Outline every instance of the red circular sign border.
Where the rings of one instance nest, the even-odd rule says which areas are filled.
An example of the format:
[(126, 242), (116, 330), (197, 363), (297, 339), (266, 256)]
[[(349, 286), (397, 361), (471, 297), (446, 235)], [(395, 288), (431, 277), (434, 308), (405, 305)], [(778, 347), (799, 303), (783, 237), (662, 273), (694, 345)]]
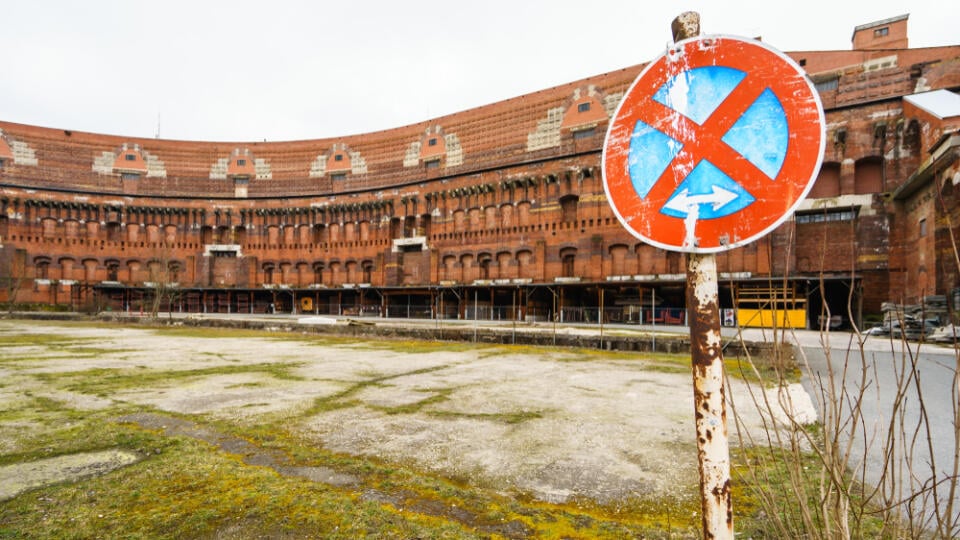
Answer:
[[(745, 245), (765, 235), (785, 221), (811, 189), (821, 165), (825, 143), (824, 115), (818, 94), (802, 69), (789, 57), (761, 42), (733, 36), (713, 35), (683, 40), (646, 66), (626, 92), (608, 127), (602, 158), (603, 182), (609, 204), (625, 228), (639, 239), (666, 250), (696, 253), (720, 252)], [(786, 157), (775, 180), (746, 187), (756, 199), (749, 207), (725, 217), (698, 220), (696, 224), (697, 245), (687, 245), (685, 219), (665, 215), (659, 211), (685, 176), (678, 176), (674, 170), (676, 161), (699, 159), (679, 154), (643, 200), (634, 190), (628, 169), (629, 141), (636, 122), (652, 109), (659, 113), (673, 114), (670, 118), (658, 118), (656, 128), (671, 128), (671, 122), (691, 122), (655, 101), (651, 97), (671, 77), (691, 68), (719, 65), (738, 69), (746, 73), (745, 81), (761, 77), (761, 86), (770, 88), (781, 103), (787, 117), (789, 137)], [(711, 116), (724, 113), (721, 108), (730, 106), (726, 100)], [(672, 65), (684, 66), (671, 72)], [(727, 146), (717, 139), (712, 144)]]

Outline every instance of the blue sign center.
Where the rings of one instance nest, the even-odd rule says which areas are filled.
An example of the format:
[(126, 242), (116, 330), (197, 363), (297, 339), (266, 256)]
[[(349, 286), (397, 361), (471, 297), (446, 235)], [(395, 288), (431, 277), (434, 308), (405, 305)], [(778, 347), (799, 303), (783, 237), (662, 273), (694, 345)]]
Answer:
[[(776, 179), (787, 155), (789, 136), (786, 114), (777, 96), (767, 87), (724, 134), (721, 141), (744, 157), (772, 181)], [(720, 218), (741, 211), (756, 200), (749, 191), (707, 158), (702, 158), (680, 183), (660, 210), (663, 214), (684, 219), (693, 211), (702, 219)], [(746, 72), (723, 66), (705, 66), (688, 70), (667, 80), (652, 97), (656, 101), (702, 126), (746, 76)], [(641, 198), (645, 198), (682, 149), (682, 143), (642, 121), (637, 121), (631, 135), (628, 156), (628, 170), (634, 190)]]

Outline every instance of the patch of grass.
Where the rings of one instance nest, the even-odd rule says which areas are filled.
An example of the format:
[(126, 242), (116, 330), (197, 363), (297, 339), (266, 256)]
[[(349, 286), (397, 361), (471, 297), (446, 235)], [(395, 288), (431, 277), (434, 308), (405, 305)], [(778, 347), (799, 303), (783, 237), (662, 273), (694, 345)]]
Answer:
[[(53, 429), (31, 430), (28, 437), (22, 439), (17, 452), (12, 454), (0, 455), (0, 465), (11, 463), (25, 462), (65, 454), (92, 451), (118, 447), (138, 453), (150, 453), (161, 452), (175, 445), (176, 440), (153, 436), (148, 432), (118, 425), (110, 420), (125, 409), (117, 408), (93, 412), (76, 410), (68, 408), (58, 402), (51, 404), (35, 397), (32, 403), (46, 404), (46, 409), (24, 409), (20, 411), (21, 419), (29, 419), (51, 426)], [(5, 415), (0, 421), (4, 423), (12, 420)]]
[(8, 537), (73, 538), (118, 537), (132, 538), (263, 537), (313, 537), (336, 538), (379, 537), (408, 538), (479, 538), (457, 523), (412, 513), (403, 514), (374, 502), (366, 502), (351, 494), (319, 484), (280, 476), (270, 469), (246, 466), (233, 456), (211, 451), (208, 445), (194, 441), (177, 439), (177, 446), (134, 465), (98, 478), (41, 489), (0, 504), (0, 520)]
[(258, 381), (254, 382), (249, 382), (232, 384), (224, 386), (226, 389), (243, 388), (253, 388), (264, 387), (265, 383)]
[[(679, 487), (680, 495), (652, 500), (641, 497), (604, 504), (579, 499), (553, 505), (485, 483), (482, 478), (446, 478), (411, 464), (333, 453), (294, 429), (300, 418), (358, 404), (359, 393), (399, 378), (447, 369), (447, 365), (397, 373), (370, 373), (360, 382), (345, 382), (341, 392), (316, 400), (308, 410), (257, 415), (256, 420), (207, 420), (206, 425), (287, 457), (290, 465), (327, 467), (359, 477), (358, 486), (341, 489), (296, 478), (285, 478), (269, 468), (245, 465), (241, 458), (190, 438), (168, 436), (112, 420), (122, 414), (150, 410), (140, 406), (124, 405), (98, 411), (78, 411), (57, 400), (34, 395), (12, 410), (0, 411), (0, 423), (40, 423), (45, 426), (17, 443), (16, 454), (0, 455), (0, 464), (31, 461), (54, 455), (111, 448), (128, 449), (145, 457), (141, 462), (106, 475), (40, 489), (0, 503), (0, 538), (78, 538), (101, 537), (152, 538), (255, 538), (259, 537), (400, 538), (694, 538), (700, 536), (696, 486)], [(179, 384), (190, 379), (237, 373), (255, 373), (296, 380), (297, 362), (225, 366), (179, 371), (145, 369), (131, 361), (129, 369), (105, 369), (30, 376), (40, 389), (62, 389), (102, 395), (144, 387)], [(533, 354), (546, 360), (628, 362), (632, 369), (689, 371), (687, 355), (662, 355), (524, 346), (478, 346), (474, 344), (386, 341), (373, 346), (410, 354), (439, 351), (469, 351), (480, 357)], [(544, 416), (547, 411), (508, 411), (497, 413), (447, 413), (426, 408), (449, 398), (451, 389), (431, 390), (434, 394), (408, 406), (381, 408), (391, 414), (418, 413), (438, 418), (459, 417), (518, 425)], [(170, 335), (200, 333), (204, 337), (287, 339), (336, 346), (357, 346), (357, 340), (259, 332), (182, 328), (149, 330)], [(734, 492), (742, 508), (759, 514), (741, 492)], [(63, 340), (71, 346), (88, 346), (83, 342)]]
[(385, 350), (410, 354), (426, 354), (440, 352), (470, 352), (486, 350), (491, 347), (468, 342), (450, 341), (402, 340), (395, 340), (380, 339), (352, 343), (353, 346), (376, 350)]
[[(821, 533), (825, 530), (821, 505), (823, 464), (813, 452), (794, 452), (788, 449), (761, 447), (731, 448), (731, 468), (733, 505), (738, 518), (737, 531), (747, 537), (764, 538), (783, 536), (785, 528), (791, 537), (807, 537), (808, 533), (800, 508), (808, 508), (811, 521)], [(850, 526), (854, 538), (900, 538), (888, 529), (884, 535), (883, 519), (878, 511), (862, 500), (860, 491), (855, 487), (847, 493), (851, 497)], [(783, 529), (773, 525), (772, 512)], [(812, 427), (813, 435), (817, 438), (817, 428)], [(854, 485), (847, 476), (848, 485)], [(797, 498), (804, 497), (804, 502)]]
[(102, 341), (91, 337), (74, 337), (53, 333), (27, 333), (23, 334), (9, 333), (0, 334), (0, 342), (5, 347), (37, 347), (58, 348), (75, 346), (79, 343), (94, 343)]
[(130, 353), (139, 352), (133, 349), (111, 348), (101, 346), (103, 340), (98, 338), (77, 336), (65, 336), (61, 334), (49, 333), (37, 333), (35, 334), (0, 334), (0, 351), (5, 350), (16, 347), (21, 349), (7, 354), (0, 352), (0, 364), (9, 366), (65, 358), (71, 359), (92, 358), (107, 354)]
[(768, 388), (777, 386), (782, 383), (796, 383), (801, 381), (802, 373), (796, 365), (778, 365), (773, 361), (763, 359), (743, 358), (730, 358), (724, 357), (725, 372), (728, 376), (736, 378), (752, 383), (758, 383)]
[(489, 421), (511, 425), (518, 424), (528, 421), (543, 418), (546, 411), (528, 411), (524, 410), (520, 411), (493, 413), (468, 413), (449, 411), (431, 411), (426, 413), (433, 417), (440, 418), (463, 418), (467, 419)]
[(161, 385), (167, 385), (173, 382), (222, 375), (257, 373), (278, 379), (299, 381), (305, 379), (291, 372), (301, 366), (302, 362), (288, 362), (286, 363), (269, 363), (217, 366), (207, 368), (178, 370), (153, 370), (145, 371), (136, 367), (131, 369), (111, 368), (97, 368), (79, 371), (56, 373), (43, 373), (34, 375), (41, 381), (58, 386), (66, 390), (105, 397), (109, 396), (119, 391)]
[[(360, 402), (352, 397), (363, 389), (379, 386), (392, 379), (429, 373), (446, 369), (446, 366), (435, 366), (391, 374), (369, 374), (369, 379), (350, 383), (345, 389), (331, 395), (315, 398), (313, 405), (301, 413), (305, 416), (310, 416), (339, 409), (357, 406)], [(386, 410), (392, 410), (396, 408), (382, 408)], [(397, 409), (397, 413), (401, 412), (402, 407)]]
[(209, 339), (219, 339), (226, 338), (233, 339), (254, 338), (270, 340), (284, 340), (293, 339), (298, 340), (302, 339), (300, 335), (274, 332), (266, 330), (244, 329), (209, 326), (155, 326), (148, 329), (154, 334), (172, 337)]
[(385, 413), (389, 415), (406, 414), (413, 414), (419, 412), (425, 407), (430, 405), (447, 401), (449, 396), (453, 389), (443, 389), (434, 391), (426, 391), (434, 394), (422, 400), (398, 406), (377, 406), (367, 405), (368, 407)]

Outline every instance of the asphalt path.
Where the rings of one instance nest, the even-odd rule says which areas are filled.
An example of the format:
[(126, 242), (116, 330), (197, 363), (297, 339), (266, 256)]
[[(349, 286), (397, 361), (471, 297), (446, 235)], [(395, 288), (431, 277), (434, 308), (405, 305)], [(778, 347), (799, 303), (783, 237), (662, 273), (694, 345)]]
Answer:
[[(868, 485), (888, 485), (890, 500), (900, 500), (917, 490), (937, 484), (936, 506), (931, 495), (927, 500), (915, 499), (914, 509), (922, 512), (927, 520), (945, 515), (947, 503), (953, 495), (952, 523), (960, 525), (960, 504), (957, 493), (951, 493), (949, 478), (956, 476), (958, 446), (956, 417), (958, 404), (957, 372), (958, 356), (953, 347), (904, 341), (887, 337), (867, 337), (861, 344), (852, 334), (834, 333), (825, 338), (813, 332), (792, 336), (802, 350), (806, 364), (804, 385), (818, 406), (822, 418), (831, 423), (824, 415), (824, 407), (829, 408), (830, 396), (838, 396), (843, 401), (836, 416), (843, 425), (838, 431), (841, 444), (852, 444), (851, 466), (862, 474)], [(852, 424), (851, 404), (859, 399), (863, 418)], [(903, 488), (900, 492), (890, 487), (890, 479), (897, 479)], [(893, 457), (885, 458), (889, 448), (893, 448)]]

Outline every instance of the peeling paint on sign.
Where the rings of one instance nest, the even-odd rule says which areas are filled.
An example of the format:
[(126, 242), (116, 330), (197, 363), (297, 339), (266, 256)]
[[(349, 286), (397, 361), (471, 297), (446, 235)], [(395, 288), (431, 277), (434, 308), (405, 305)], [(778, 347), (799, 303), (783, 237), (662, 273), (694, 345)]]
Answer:
[(710, 253), (742, 246), (768, 233), (785, 220), (806, 196), (819, 170), (825, 142), (824, 117), (818, 94), (802, 70), (790, 58), (760, 42), (726, 36), (704, 36), (678, 42), (644, 70), (625, 95), (608, 128), (603, 159), (604, 183), (609, 203), (624, 226), (639, 239), (664, 249), (695, 253)]

